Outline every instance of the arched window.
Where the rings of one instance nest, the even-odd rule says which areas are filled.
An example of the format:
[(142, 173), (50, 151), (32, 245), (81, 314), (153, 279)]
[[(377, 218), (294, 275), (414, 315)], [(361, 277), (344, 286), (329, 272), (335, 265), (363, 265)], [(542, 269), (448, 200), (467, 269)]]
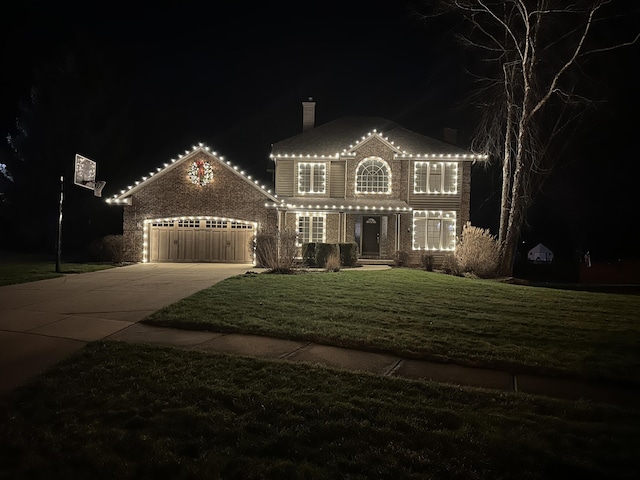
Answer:
[(356, 193), (390, 193), (391, 189), (391, 177), (388, 165), (384, 160), (375, 157), (371, 157), (362, 161), (359, 165), (356, 172)]

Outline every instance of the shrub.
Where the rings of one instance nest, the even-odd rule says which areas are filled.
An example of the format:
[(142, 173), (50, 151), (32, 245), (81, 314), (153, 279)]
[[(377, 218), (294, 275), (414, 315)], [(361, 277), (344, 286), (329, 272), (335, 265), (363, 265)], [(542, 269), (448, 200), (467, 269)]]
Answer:
[(433, 254), (423, 253), (420, 258), (422, 267), (427, 271), (433, 271), (434, 259)]
[(123, 235), (106, 235), (93, 244), (91, 246), (91, 254), (99, 261), (105, 262), (122, 263), (124, 260), (124, 250)]
[(254, 239), (251, 243), (251, 247), (255, 248), (256, 260), (256, 264), (265, 268), (274, 273), (292, 273), (293, 267), (297, 253), (297, 247), (296, 243), (297, 233), (289, 230), (273, 230), (271, 231), (261, 231), (257, 233)]
[(489, 229), (485, 229), (473, 226), (468, 222), (463, 227), (462, 234), (455, 251), (455, 267), (461, 273), (471, 273), (482, 278), (489, 278), (495, 276), (498, 269), (499, 253), (498, 242), (496, 237), (490, 233)]
[(454, 254), (450, 253), (444, 256), (443, 261), (441, 266), (441, 270), (445, 273), (453, 275), (460, 276), (461, 272), (455, 256)]
[(395, 259), (396, 266), (408, 266), (409, 260), (409, 256), (408, 252), (401, 250), (399, 250), (394, 253), (394, 261)]
[(326, 258), (325, 269), (328, 272), (338, 272), (340, 269), (340, 257), (339, 253), (333, 252)]
[(316, 246), (316, 258), (315, 256), (316, 265), (321, 268), (326, 268), (327, 259), (332, 255), (336, 255), (339, 260), (340, 254), (338, 244), (332, 243), (317, 243)]
[(304, 265), (308, 267), (317, 267), (316, 256), (316, 247), (317, 243), (304, 243), (302, 246), (302, 260)]
[(339, 246), (340, 258), (339, 256), (340, 265), (348, 267), (353, 267), (357, 264), (358, 258), (358, 244), (354, 242), (348, 243), (340, 243)]

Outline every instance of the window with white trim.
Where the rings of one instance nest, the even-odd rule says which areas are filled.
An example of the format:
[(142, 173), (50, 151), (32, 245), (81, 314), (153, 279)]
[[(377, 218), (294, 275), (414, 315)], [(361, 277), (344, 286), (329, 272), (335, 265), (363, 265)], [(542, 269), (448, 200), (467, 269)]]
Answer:
[(458, 162), (424, 162), (418, 161), (414, 163), (414, 193), (421, 194), (421, 193), (436, 194), (456, 194), (458, 181)]
[(325, 236), (325, 231), (326, 215), (323, 213), (309, 213), (307, 214), (297, 214), (298, 236), (298, 244), (301, 244), (313, 242), (324, 242)]
[(358, 166), (356, 172), (356, 193), (376, 193), (387, 194), (391, 192), (391, 174), (388, 164), (382, 159), (375, 157), (371, 157), (362, 161)]
[(450, 251), (455, 250), (456, 238), (456, 211), (429, 211), (423, 210), (413, 212), (413, 250), (433, 250)]
[(298, 163), (298, 193), (303, 193), (322, 194), (326, 193), (326, 163), (302, 163)]

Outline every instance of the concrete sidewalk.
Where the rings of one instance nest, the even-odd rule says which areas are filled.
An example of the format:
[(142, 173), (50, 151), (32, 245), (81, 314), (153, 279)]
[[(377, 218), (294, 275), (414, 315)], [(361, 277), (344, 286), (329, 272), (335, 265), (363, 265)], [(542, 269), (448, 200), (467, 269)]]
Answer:
[(455, 385), (476, 387), (507, 392), (519, 392), (573, 400), (583, 399), (632, 407), (640, 407), (640, 389), (616, 385), (608, 385), (578, 380), (552, 378), (527, 374), (516, 375), (504, 371), (408, 359), (389, 354), (367, 352), (307, 342), (286, 340), (263, 336), (182, 330), (154, 326), (138, 323), (107, 337), (107, 340), (154, 344), (184, 348), (213, 353), (221, 353), (317, 364), (353, 371), (433, 381)]

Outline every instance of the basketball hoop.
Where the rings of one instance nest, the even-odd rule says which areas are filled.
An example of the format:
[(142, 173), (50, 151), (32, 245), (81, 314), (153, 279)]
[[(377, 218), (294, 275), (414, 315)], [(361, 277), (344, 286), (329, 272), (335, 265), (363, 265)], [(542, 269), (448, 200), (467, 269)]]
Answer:
[(94, 192), (94, 196), (99, 197), (101, 197), (101, 193), (106, 183), (105, 181), (97, 181), (96, 183), (95, 181)]
[(96, 181), (97, 163), (81, 155), (76, 154), (75, 159), (75, 164), (74, 183), (81, 187), (93, 190), (96, 197), (101, 197), (101, 192), (107, 182), (101, 181)]

